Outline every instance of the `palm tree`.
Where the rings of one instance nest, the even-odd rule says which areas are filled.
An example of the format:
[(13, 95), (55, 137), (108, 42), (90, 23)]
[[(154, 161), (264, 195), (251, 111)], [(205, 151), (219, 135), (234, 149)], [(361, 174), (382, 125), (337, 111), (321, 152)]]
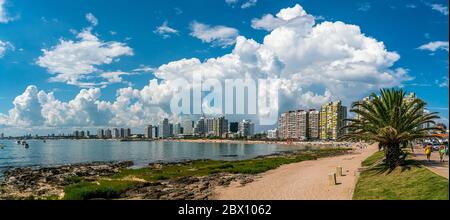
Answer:
[(348, 140), (362, 140), (370, 142), (378, 142), (380, 149), (383, 149), (385, 154), (385, 162), (388, 167), (392, 169), (402, 164), (405, 160), (407, 153), (402, 150), (414, 141), (424, 139), (430, 137), (430, 131), (439, 129), (433, 127), (425, 127), (421, 125), (429, 123), (433, 125), (435, 124), (434, 120), (439, 118), (438, 113), (430, 113), (424, 112), (426, 102), (414, 97), (406, 97), (406, 93), (401, 89), (397, 90), (393, 88), (391, 89), (382, 89), (378, 97), (374, 92), (367, 101), (358, 102), (353, 104), (351, 111), (359, 116), (355, 119), (348, 119), (348, 125), (343, 128), (347, 133), (342, 138)]

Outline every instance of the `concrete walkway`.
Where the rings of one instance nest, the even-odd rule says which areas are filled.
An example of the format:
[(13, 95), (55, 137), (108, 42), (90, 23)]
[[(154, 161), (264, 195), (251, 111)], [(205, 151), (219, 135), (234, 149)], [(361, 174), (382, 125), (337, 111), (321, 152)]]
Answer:
[[(361, 162), (377, 151), (378, 145), (374, 144), (365, 149), (358, 149), (352, 154), (334, 157), (322, 158), (312, 161), (306, 161), (298, 163), (285, 165), (262, 174), (253, 182), (243, 186), (236, 182), (232, 183), (229, 187), (221, 187), (216, 189), (214, 199), (225, 200), (351, 200), (358, 176), (357, 171), (361, 166)], [(342, 166), (344, 176), (337, 178), (338, 185), (330, 186), (328, 180), (328, 174), (336, 171), (336, 166)]]
[(439, 153), (436, 151), (433, 152), (431, 156), (431, 161), (429, 162), (427, 161), (424, 149), (419, 147), (416, 147), (413, 154), (415, 159), (421, 163), (422, 164), (427, 168), (433, 172), (448, 179), (449, 179), (449, 156), (445, 156), (444, 159), (445, 162), (440, 162)]

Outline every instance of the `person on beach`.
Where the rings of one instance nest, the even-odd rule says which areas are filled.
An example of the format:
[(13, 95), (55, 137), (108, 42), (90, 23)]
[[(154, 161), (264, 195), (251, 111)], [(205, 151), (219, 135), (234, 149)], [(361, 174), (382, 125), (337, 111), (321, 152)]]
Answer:
[(427, 159), (428, 162), (430, 162), (431, 155), (432, 151), (432, 149), (431, 145), (428, 144), (425, 148), (425, 152)]
[(446, 151), (446, 147), (443, 145), (441, 145), (439, 149), (440, 161), (441, 162), (445, 162), (444, 159), (444, 158)]

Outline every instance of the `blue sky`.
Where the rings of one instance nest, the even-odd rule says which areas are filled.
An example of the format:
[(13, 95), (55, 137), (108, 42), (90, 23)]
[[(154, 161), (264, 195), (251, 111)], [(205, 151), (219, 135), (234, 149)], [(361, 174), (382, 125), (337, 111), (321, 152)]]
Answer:
[[(349, 101), (363, 97), (381, 87), (389, 85), (400, 86), (413, 92), (426, 101), (431, 110), (440, 112), (444, 122), (448, 123), (448, 0), (415, 1), (411, 0), (383, 1), (335, 1), (313, 0), (294, 1), (282, 0), (260, 0), (256, 1), (240, 0), (151, 1), (95, 0), (62, 1), (58, 0), (38, 0), (31, 2), (27, 0), (0, 0), (0, 115), (0, 128), (5, 130), (11, 127), (29, 126), (50, 128), (61, 127), (90, 127), (125, 124), (117, 117), (112, 116), (96, 122), (92, 117), (97, 114), (120, 114), (112, 106), (117, 100), (118, 90), (129, 87), (142, 96), (149, 81), (155, 78), (155, 72), (160, 71), (158, 82), (164, 81), (166, 72), (162, 73), (161, 66), (170, 62), (194, 58), (203, 61), (233, 53), (237, 36), (248, 38), (262, 45), (265, 37), (283, 27), (279, 26), (271, 28), (251, 22), (268, 14), (275, 16), (279, 11), (299, 4), (307, 14), (313, 16), (316, 26), (324, 22), (341, 22), (359, 27), (362, 34), (384, 44), (380, 51), (385, 50), (399, 55), (399, 59), (376, 65), (376, 69), (386, 69), (392, 76), (400, 72), (408, 76), (395, 77), (392, 83), (383, 80), (361, 90), (357, 96), (340, 88), (330, 88), (333, 97)], [(42, 97), (51, 93), (58, 102), (67, 104), (64, 108), (76, 108), (69, 105), (83, 88), (97, 103), (94, 108), (100, 109), (98, 102), (103, 101), (111, 104), (107, 113), (97, 111), (92, 114), (84, 108), (79, 108), (87, 118), (81, 121), (63, 122), (54, 118), (44, 106)], [(105, 49), (89, 61), (59, 60), (56, 48), (63, 42), (76, 44), (87, 39), (92, 36), (100, 46), (92, 49)], [(293, 106), (283, 106), (286, 101), (281, 100), (281, 110), (318, 104), (313, 100), (327, 100), (326, 84), (313, 83), (299, 93), (304, 99), (296, 100)], [(42, 90), (41, 98), (34, 94), (37, 103), (20, 99), (25, 103), (13, 102), (16, 97), (24, 94), (29, 85), (34, 85), (37, 93)], [(134, 94), (134, 98), (125, 106), (130, 112), (138, 112), (134, 108), (140, 105), (147, 111), (156, 106), (165, 104), (161, 100), (152, 102), (150, 107), (136, 101), (138, 94)], [(81, 62), (90, 62), (87, 66), (95, 69), (77, 72), (82, 67), (67, 70), (62, 67), (77, 66)], [(156, 118), (158, 114), (150, 116), (145, 113), (136, 113), (136, 117)], [(35, 111), (47, 111), (46, 115), (33, 115)], [(381, 74), (367, 76), (378, 79)], [(299, 23), (292, 23), (287, 27), (292, 28)], [(43, 50), (54, 53), (46, 56)], [(97, 94), (94, 88), (99, 88), (101, 95)], [(289, 57), (280, 58), (284, 63)], [(308, 62), (316, 62), (312, 56)], [(130, 124), (135, 128), (143, 125)], [(76, 36), (84, 33), (86, 38)], [(153, 94), (162, 92), (152, 90)], [(93, 83), (87, 86), (81, 83)], [(84, 56), (90, 55), (89, 50)]]

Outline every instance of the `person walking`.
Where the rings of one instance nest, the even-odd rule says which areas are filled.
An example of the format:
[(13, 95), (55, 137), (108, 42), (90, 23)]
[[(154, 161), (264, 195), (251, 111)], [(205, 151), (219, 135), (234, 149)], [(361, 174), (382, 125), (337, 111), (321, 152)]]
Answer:
[(444, 145), (441, 145), (439, 149), (440, 161), (441, 162), (445, 162), (444, 159), (445, 161), (444, 157), (446, 152), (446, 149)]
[(427, 144), (426, 148), (425, 146), (425, 154), (427, 158), (427, 161), (430, 162), (431, 155), (432, 151), (432, 148), (430, 144)]

